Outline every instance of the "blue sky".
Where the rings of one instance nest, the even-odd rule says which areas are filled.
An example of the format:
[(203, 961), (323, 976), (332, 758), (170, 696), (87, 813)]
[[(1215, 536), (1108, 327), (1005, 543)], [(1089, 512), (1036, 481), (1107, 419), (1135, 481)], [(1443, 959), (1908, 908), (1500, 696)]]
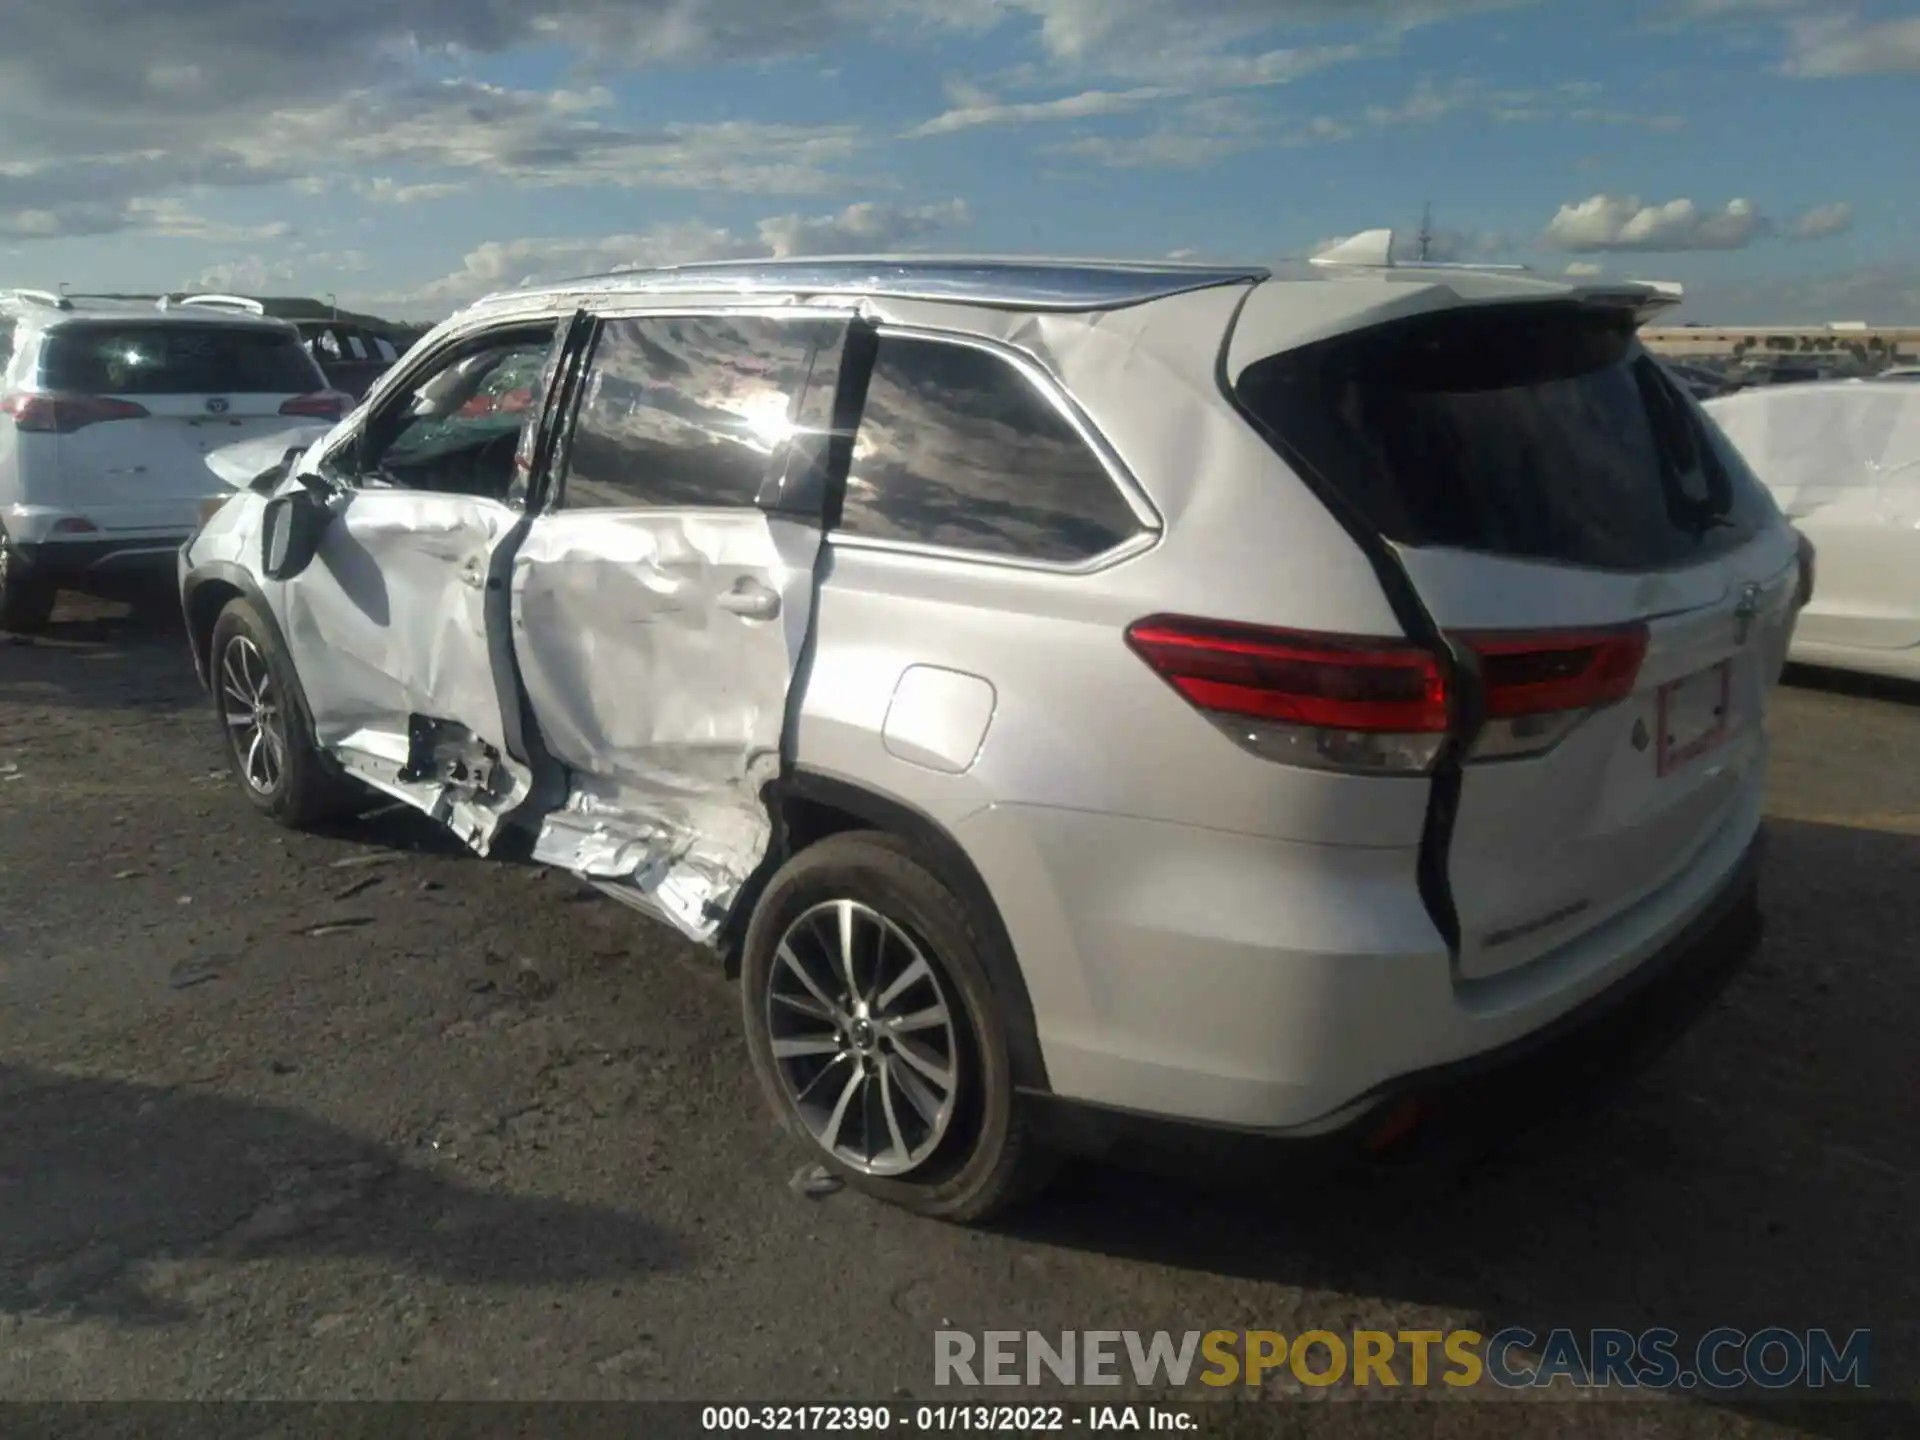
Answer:
[(1684, 281), (1694, 320), (1920, 322), (1920, 0), (681, 0), (336, 0), (324, 7), (264, 7), (253, 0), (62, 0), (14, 20), (0, 64), (0, 283), (97, 289), (210, 288), (339, 296), (340, 302), (425, 317), (519, 280), (683, 259), (890, 249), (1006, 250), (1267, 260), (1300, 255), (1349, 232), (1391, 224), (1411, 241), (1431, 200), (1435, 256)]

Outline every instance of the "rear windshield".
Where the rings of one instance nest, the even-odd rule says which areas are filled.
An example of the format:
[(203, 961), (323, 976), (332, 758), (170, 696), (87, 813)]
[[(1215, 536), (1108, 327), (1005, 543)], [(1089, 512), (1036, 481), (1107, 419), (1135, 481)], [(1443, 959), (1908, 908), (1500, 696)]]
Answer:
[(63, 326), (51, 334), (42, 362), (41, 384), (49, 390), (112, 395), (213, 394), (305, 394), (325, 388), (326, 383), (295, 332), (260, 327), (195, 324), (92, 324)]
[(1637, 344), (1631, 318), (1561, 304), (1427, 316), (1337, 338), (1254, 363), (1237, 382), (1238, 397), (1287, 455), (1332, 487), (1388, 539), (1412, 546), (1448, 547), (1602, 569), (1649, 571), (1700, 562), (1745, 543), (1771, 522), (1774, 507), (1741, 461)]

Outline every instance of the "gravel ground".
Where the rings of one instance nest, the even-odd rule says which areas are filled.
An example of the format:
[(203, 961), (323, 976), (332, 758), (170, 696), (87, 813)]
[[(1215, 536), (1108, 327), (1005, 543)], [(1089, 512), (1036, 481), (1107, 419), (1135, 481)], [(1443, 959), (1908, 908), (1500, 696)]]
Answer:
[[(1920, 1002), (1912, 936), (1920, 919), (1920, 697), (1887, 688), (1798, 680), (1778, 703), (1764, 953), (1701, 1025), (1605, 1112), (1464, 1167), (1294, 1175), (1259, 1192), (1081, 1168), (1009, 1227), (977, 1233), (921, 1221), (844, 1192), (809, 1198), (791, 1183), (802, 1157), (770, 1127), (747, 1071), (732, 988), (674, 936), (554, 873), (462, 856), (409, 816), (373, 816), (325, 836), (289, 836), (252, 814), (222, 773), (213, 723), (168, 613), (71, 600), (46, 638), (0, 645), (0, 1398), (518, 1399), (931, 1397), (933, 1329), (1551, 1327), (1872, 1327), (1877, 1388), (1912, 1400), (1920, 1340), (1920, 1088), (1912, 1038)], [(1605, 1433), (1782, 1434), (1857, 1431), (1860, 1412), (1658, 1402), (1606, 1406)], [(1527, 1406), (1527, 1428), (1554, 1435), (1595, 1406)], [(1355, 1434), (1379, 1406), (1341, 1407)]]

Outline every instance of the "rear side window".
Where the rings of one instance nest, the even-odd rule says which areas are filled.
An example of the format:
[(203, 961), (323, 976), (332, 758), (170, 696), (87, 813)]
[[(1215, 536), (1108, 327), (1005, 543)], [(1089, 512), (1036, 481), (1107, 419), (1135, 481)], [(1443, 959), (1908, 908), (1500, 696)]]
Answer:
[(3, 373), (12, 360), (15, 350), (15, 324), (12, 320), (0, 318), (0, 373)]
[(71, 325), (51, 332), (41, 364), (41, 385), (50, 390), (111, 395), (214, 394), (305, 394), (325, 388), (324, 378), (294, 331), (196, 323), (168, 325)]
[(833, 328), (816, 322), (740, 317), (656, 317), (608, 320), (595, 343), (569, 449), (560, 508), (751, 507), (786, 460), (795, 402), (807, 380), (813, 349)]
[(1081, 434), (1021, 371), (1003, 357), (971, 346), (909, 337), (881, 337), (854, 449), (839, 529), (843, 534), (1054, 563), (1086, 560), (1112, 549), (1138, 531), (1138, 520)]
[(1638, 348), (1631, 318), (1557, 305), (1453, 313), (1390, 325), (1282, 354), (1249, 366), (1236, 386), (1240, 400), (1292, 458), (1305, 463), (1391, 541), (1612, 570), (1655, 570), (1704, 561), (1748, 542), (1771, 521), (1773, 506), (1733, 450), (1706, 424), (1653, 359)]

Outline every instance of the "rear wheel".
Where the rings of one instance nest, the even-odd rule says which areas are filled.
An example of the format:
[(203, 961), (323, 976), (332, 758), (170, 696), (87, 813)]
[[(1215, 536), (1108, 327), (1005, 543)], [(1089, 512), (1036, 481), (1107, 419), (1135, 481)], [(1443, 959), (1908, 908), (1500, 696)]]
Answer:
[(874, 1196), (932, 1216), (968, 1223), (986, 1220), (1031, 1193), (1051, 1169), (1032, 1140), (1013, 1082), (1004, 1029), (981, 959), (981, 942), (964, 906), (897, 837), (863, 831), (834, 836), (798, 854), (775, 876), (754, 910), (741, 965), (743, 1011), (755, 1073), (774, 1111), (832, 1172)]
[(57, 588), (34, 575), (31, 568), (14, 549), (5, 533), (0, 531), (0, 629), (18, 632), (34, 631), (44, 627), (50, 618), (57, 596)]
[(290, 828), (302, 829), (350, 809), (359, 797), (355, 787), (328, 762), (313, 740), (310, 723), (293, 679), (291, 662), (277, 644), (273, 631), (250, 600), (235, 599), (225, 607), (215, 624), (209, 650), (211, 682), (227, 760), (248, 802)]

